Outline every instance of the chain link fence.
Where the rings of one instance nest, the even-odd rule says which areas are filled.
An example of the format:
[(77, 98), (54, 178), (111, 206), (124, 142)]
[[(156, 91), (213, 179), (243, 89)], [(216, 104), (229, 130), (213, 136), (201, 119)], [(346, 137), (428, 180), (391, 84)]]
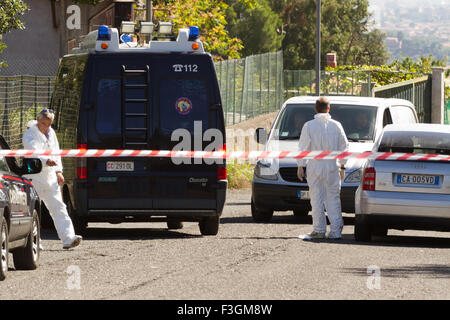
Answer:
[(55, 82), (54, 77), (49, 77), (27, 76), (8, 76), (0, 77), (0, 132), (9, 144), (11, 148), (16, 149), (22, 147), (22, 138), (23, 134), (27, 128), (27, 122), (36, 118), (38, 112), (43, 108), (49, 106)]
[(259, 115), (275, 111), (279, 109), (284, 99), (283, 88), (283, 61), (282, 52), (280, 51), (246, 57), (245, 59), (220, 61), (215, 64), (221, 93), (226, 125), (232, 125)]

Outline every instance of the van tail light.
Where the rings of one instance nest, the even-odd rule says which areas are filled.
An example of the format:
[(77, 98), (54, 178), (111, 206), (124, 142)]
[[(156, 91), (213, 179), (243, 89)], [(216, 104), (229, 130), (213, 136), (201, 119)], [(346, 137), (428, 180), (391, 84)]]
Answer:
[(363, 190), (370, 191), (375, 191), (375, 181), (376, 173), (374, 168), (372, 167), (367, 167), (369, 168), (365, 168), (363, 172), (362, 185)]
[(217, 171), (217, 180), (226, 180), (227, 178), (227, 169), (226, 167), (224, 168), (218, 168)]
[[(87, 158), (78, 158), (77, 161), (77, 179), (87, 180)], [(87, 145), (85, 144), (77, 144), (77, 149), (82, 150), (87, 150)]]
[(226, 143), (222, 144), (224, 145), (218, 147), (218, 151), (225, 152), (226, 152)]

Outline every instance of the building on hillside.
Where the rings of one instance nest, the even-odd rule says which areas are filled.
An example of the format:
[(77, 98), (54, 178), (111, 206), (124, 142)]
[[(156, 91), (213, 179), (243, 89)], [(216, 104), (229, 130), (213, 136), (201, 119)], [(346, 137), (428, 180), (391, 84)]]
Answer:
[(70, 52), (72, 48), (77, 46), (84, 35), (103, 24), (114, 27), (120, 27), (121, 21), (134, 19), (133, 0), (104, 0), (96, 6), (84, 5), (77, 5), (69, 0), (24, 0), (30, 10), (20, 18), (25, 24), (26, 30), (15, 30), (3, 36), (3, 41), (8, 46), (0, 55), (0, 61), (5, 60), (9, 66), (0, 70), (0, 75), (19, 75), (52, 76), (56, 75), (60, 58)]

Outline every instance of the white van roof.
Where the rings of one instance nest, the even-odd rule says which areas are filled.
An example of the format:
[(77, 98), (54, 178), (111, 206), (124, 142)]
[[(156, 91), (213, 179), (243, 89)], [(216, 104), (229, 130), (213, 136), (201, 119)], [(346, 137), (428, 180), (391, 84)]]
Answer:
[[(414, 107), (411, 102), (403, 99), (387, 98), (366, 97), (354, 96), (324, 96), (329, 99), (331, 105), (334, 104), (344, 104), (367, 105), (377, 107), (384, 107), (387, 105), (406, 105)], [(287, 99), (284, 104), (300, 103), (310, 103), (314, 104), (319, 97), (317, 96), (297, 96)]]
[[(189, 29), (179, 29), (178, 36), (176, 41), (151, 41), (147, 44), (139, 45), (136, 42), (120, 43), (118, 28), (110, 28), (106, 26), (100, 26), (99, 30), (92, 31), (84, 38), (79, 47), (72, 49), (71, 54), (85, 53), (94, 51), (99, 52), (170, 52), (205, 53), (203, 44), (199, 39), (191, 40), (189, 38)], [(104, 37), (98, 35), (100, 28), (102, 28), (101, 32), (103, 33)]]

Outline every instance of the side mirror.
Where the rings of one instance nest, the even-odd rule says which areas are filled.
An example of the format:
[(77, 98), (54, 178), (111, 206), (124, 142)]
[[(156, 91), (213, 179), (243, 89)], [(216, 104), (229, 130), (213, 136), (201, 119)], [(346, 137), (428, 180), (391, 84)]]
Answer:
[(267, 132), (265, 128), (257, 128), (255, 132), (255, 136), (254, 137), (257, 142), (261, 144), (265, 144), (267, 141)]
[(36, 174), (41, 172), (42, 168), (42, 163), (40, 159), (34, 158), (23, 158), (22, 170), (22, 174)]

